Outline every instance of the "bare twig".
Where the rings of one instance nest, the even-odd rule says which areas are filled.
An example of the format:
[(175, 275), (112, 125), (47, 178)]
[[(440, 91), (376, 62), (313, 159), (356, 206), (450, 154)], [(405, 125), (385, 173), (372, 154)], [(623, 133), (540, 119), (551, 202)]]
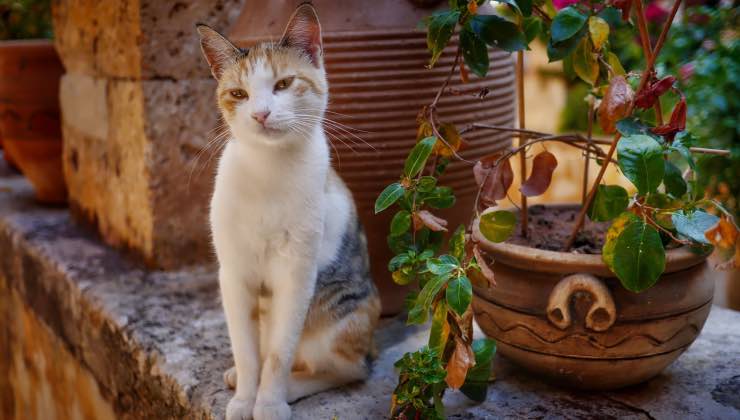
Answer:
[[(589, 151), (586, 151), (584, 162), (583, 176), (582, 185), (582, 205), (585, 205), (586, 198), (588, 193), (588, 183), (590, 164), (590, 155)], [(589, 106), (588, 116), (587, 137), (588, 142), (591, 143), (592, 139), (593, 126), (594, 114), (594, 106), (593, 101), (590, 101)]]
[[(524, 76), (524, 58), (523, 51), (517, 51), (517, 62), (516, 66), (517, 78), (517, 92), (518, 108), (519, 128), (524, 131), (525, 127)], [(520, 170), (521, 182), (524, 183), (527, 175), (526, 154), (524, 146), (527, 142), (527, 138), (526, 134), (519, 132), (519, 148), (521, 148), (520, 157)], [(521, 234), (525, 239), (528, 235), (528, 214), (527, 197), (521, 192), (520, 197), (521, 207), (520, 211), (521, 215)]]

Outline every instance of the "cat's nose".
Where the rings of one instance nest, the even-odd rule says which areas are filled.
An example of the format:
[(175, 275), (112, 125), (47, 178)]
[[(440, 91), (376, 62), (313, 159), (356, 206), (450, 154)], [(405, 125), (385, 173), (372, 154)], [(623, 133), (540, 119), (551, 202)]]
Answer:
[(264, 124), (271, 112), (271, 111), (267, 110), (263, 110), (265, 111), (254, 112), (251, 114), (252, 118), (256, 120), (259, 124)]

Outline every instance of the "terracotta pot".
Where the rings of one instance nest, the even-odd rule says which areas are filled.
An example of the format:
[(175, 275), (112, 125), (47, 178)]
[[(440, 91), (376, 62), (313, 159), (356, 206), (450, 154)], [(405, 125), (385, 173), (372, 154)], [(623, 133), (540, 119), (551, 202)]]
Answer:
[(0, 134), (6, 154), (34, 186), (37, 200), (46, 203), (63, 203), (66, 199), (66, 190), (61, 163), (62, 143), (58, 96), (59, 80), (64, 70), (51, 41), (47, 40), (30, 40), (26, 41), (0, 41)]
[(474, 235), (487, 255), (495, 260), (493, 267), (497, 285), (489, 288), (475, 287), (473, 305), (476, 320), (487, 335), (497, 340), (500, 353), (530, 371), (565, 385), (586, 389), (614, 389), (642, 382), (658, 374), (688, 348), (700, 332), (711, 308), (714, 286), (704, 254), (696, 254), (685, 247), (666, 251), (666, 271), (655, 286), (641, 293), (628, 292), (602, 261), (600, 256), (549, 251), (502, 243), (498, 244), (487, 241), (475, 227)]
[[(421, 108), (431, 102), (445, 78), (454, 59), (455, 47), (449, 47), (432, 70), (426, 68), (430, 57), (426, 44), (425, 31), (417, 29), (419, 21), (434, 11), (415, 5), (441, 2), (415, 2), (404, 0), (349, 1), (314, 0), (322, 24), (325, 59), (330, 88), (330, 105), (328, 118), (350, 127), (353, 134), (329, 129), (335, 152), (335, 166), (353, 193), (368, 238), (372, 273), (381, 293), (384, 315), (400, 312), (406, 291), (393, 283), (386, 266), (392, 255), (385, 240), (393, 213), (389, 211), (377, 216), (373, 214), (374, 201), (383, 188), (399, 178), (405, 157), (415, 143), (417, 130), (416, 117)], [(457, 74), (452, 79), (451, 88), (460, 91), (462, 95), (445, 95), (440, 102), (439, 111), (442, 120), (463, 127), (475, 121), (501, 125), (514, 124), (514, 78), (512, 61), (509, 54), (501, 51), (490, 51), (490, 72), (484, 80), (472, 76), (469, 84), (462, 84)], [(268, 39), (278, 39), (292, 11), (302, 0), (280, 2), (248, 2), (230, 35), (239, 45), (246, 46)], [(440, 184), (452, 186), (457, 196), (457, 204), (453, 210), (440, 213), (454, 226), (467, 220), (474, 199), (475, 187), (470, 166), (457, 163), (450, 166)], [(461, 154), (469, 160), (510, 147), (511, 137), (506, 134), (493, 134), (479, 131), (465, 135), (469, 145)], [(485, 87), (491, 91), (482, 99), (473, 96)], [(361, 138), (372, 146), (364, 145), (357, 137)]]

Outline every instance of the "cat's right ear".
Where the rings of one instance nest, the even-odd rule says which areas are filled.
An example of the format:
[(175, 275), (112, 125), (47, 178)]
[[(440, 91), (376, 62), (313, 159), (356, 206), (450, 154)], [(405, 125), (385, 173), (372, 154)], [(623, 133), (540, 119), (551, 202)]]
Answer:
[(196, 24), (196, 28), (200, 36), (201, 49), (210, 67), (213, 76), (218, 80), (221, 76), (226, 65), (234, 61), (241, 54), (240, 50), (222, 35), (210, 27), (204, 24)]

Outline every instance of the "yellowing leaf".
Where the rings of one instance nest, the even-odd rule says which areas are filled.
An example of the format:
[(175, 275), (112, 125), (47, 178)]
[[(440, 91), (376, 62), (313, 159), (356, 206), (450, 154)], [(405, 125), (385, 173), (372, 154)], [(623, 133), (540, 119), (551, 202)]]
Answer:
[(591, 16), (588, 21), (589, 33), (593, 44), (596, 50), (600, 50), (603, 45), (608, 39), (610, 29), (609, 25), (605, 20), (600, 17), (596, 16)]
[(433, 153), (445, 157), (451, 157), (454, 155), (453, 151), (456, 152), (460, 149), (462, 143), (462, 139), (457, 129), (454, 124), (446, 123), (440, 125), (438, 128), (439, 132), (450, 147), (449, 147), (440, 139), (437, 140), (433, 149)]
[(706, 239), (713, 245), (723, 250), (731, 248), (735, 246), (738, 236), (738, 231), (734, 224), (728, 220), (724, 215), (715, 226), (705, 232)]
[(626, 73), (617, 55), (611, 52), (607, 53), (607, 62), (610, 67), (614, 75), (620, 76), (624, 76)]
[(593, 86), (595, 84), (599, 74), (599, 65), (596, 57), (592, 49), (592, 44), (589, 38), (583, 38), (576, 49), (573, 54), (573, 68), (576, 74), (583, 80)]

